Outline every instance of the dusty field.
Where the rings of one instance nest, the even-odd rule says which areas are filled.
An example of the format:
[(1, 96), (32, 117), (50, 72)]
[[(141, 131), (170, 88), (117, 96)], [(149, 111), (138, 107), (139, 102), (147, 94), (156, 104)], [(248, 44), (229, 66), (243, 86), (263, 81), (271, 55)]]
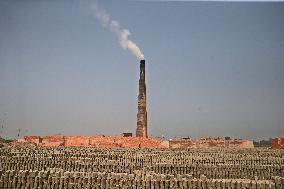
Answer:
[(11, 189), (25, 189), (34, 188), (43, 189), (52, 188), (56, 189), (69, 188), (141, 188), (149, 189), (155, 188), (228, 188), (275, 188), (284, 189), (284, 150), (260, 149), (227, 150), (221, 149), (195, 149), (179, 151), (165, 150), (105, 149), (65, 147), (4, 147), (0, 149), (0, 188)]

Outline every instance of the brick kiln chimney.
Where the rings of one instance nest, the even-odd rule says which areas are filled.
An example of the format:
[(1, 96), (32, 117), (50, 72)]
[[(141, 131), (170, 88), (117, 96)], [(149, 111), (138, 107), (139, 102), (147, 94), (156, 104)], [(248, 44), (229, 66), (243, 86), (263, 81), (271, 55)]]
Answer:
[(137, 123), (136, 136), (139, 137), (148, 137), (147, 132), (147, 120), (146, 101), (146, 93), (145, 74), (145, 60), (141, 60), (140, 63), (140, 72), (139, 87), (138, 104)]

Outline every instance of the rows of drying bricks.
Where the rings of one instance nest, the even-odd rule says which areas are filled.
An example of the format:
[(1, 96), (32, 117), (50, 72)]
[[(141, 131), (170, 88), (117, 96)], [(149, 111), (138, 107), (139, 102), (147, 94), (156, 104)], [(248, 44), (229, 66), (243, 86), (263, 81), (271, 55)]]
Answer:
[(270, 180), (224, 179), (208, 179), (203, 175), (198, 179), (194, 178), (190, 175), (167, 175), (151, 173), (145, 173), (137, 171), (133, 174), (121, 173), (112, 173), (90, 172), (65, 172), (52, 170), (44, 171), (26, 171), (6, 171), (5, 173), (1, 173), (0, 188), (26, 189), (28, 188), (35, 189), (33, 188), (46, 189), (57, 189), (82, 188), (86, 189), (101, 188), (103, 189), (108, 188), (123, 188), (132, 189), (136, 188), (151, 189), (155, 189), (159, 188), (164, 189), (170, 189), (175, 188), (184, 189), (182, 188), (207, 189), (213, 188), (222, 189), (239, 189), (248, 188), (257, 189), (255, 188), (264, 189), (283, 189), (283, 178), (277, 176)]
[(284, 151), (267, 149), (234, 150), (198, 149), (188, 151), (154, 150), (141, 150), (119, 149), (115, 150), (107, 149), (79, 148), (57, 148), (21, 147), (8, 147), (0, 149), (0, 188), (17, 188), (21, 189), (38, 188), (145, 188), (239, 188), (284, 188)]
[(236, 153), (227, 152), (219, 153), (208, 151), (201, 152), (199, 151), (182, 151), (178, 152), (174, 151), (133, 151), (129, 150), (113, 151), (109, 150), (101, 151), (88, 151), (80, 149), (70, 149), (74, 151), (67, 151), (63, 149), (23, 149), (16, 151), (2, 151), (5, 155), (0, 156), (0, 161), (2, 170), (41, 170), (47, 168), (57, 168), (69, 171), (94, 172), (101, 172), (132, 173), (136, 170), (144, 170), (162, 174), (192, 174), (195, 178), (205, 174), (209, 178), (235, 178), (254, 179), (256, 175), (260, 179), (270, 179), (274, 176), (279, 176), (284, 177), (284, 168), (283, 170), (284, 160), (282, 151), (248, 151)]

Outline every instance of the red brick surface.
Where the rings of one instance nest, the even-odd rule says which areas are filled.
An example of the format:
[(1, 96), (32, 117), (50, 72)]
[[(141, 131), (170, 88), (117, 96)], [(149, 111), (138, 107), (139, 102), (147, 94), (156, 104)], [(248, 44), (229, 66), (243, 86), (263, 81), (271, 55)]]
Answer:
[(85, 136), (64, 136), (65, 142), (64, 146), (89, 146), (90, 144), (90, 140), (89, 138), (91, 137)]
[(43, 140), (37, 145), (46, 146), (64, 146), (64, 137), (62, 136), (44, 136), (39, 138), (41, 139), (39, 140)]
[(24, 139), (26, 142), (36, 143), (40, 143), (39, 142), (40, 137), (38, 136), (25, 136)]
[(272, 139), (272, 148), (275, 148), (284, 149), (284, 138), (276, 138)]

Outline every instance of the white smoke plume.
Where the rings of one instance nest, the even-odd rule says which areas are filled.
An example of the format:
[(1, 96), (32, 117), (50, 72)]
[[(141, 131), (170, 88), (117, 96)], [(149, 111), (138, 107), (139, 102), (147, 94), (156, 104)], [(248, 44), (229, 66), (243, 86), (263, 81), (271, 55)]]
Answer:
[(112, 19), (108, 13), (107, 14), (106, 10), (99, 6), (100, 5), (96, 2), (95, 2), (92, 7), (94, 9), (96, 18), (100, 21), (103, 26), (110, 29), (117, 34), (120, 44), (123, 49), (129, 49), (135, 57), (136, 56), (139, 60), (143, 60), (144, 59), (144, 55), (143, 54), (137, 45), (132, 41), (128, 39), (128, 38), (130, 34), (129, 30), (123, 28), (119, 22), (120, 21), (112, 20)]

